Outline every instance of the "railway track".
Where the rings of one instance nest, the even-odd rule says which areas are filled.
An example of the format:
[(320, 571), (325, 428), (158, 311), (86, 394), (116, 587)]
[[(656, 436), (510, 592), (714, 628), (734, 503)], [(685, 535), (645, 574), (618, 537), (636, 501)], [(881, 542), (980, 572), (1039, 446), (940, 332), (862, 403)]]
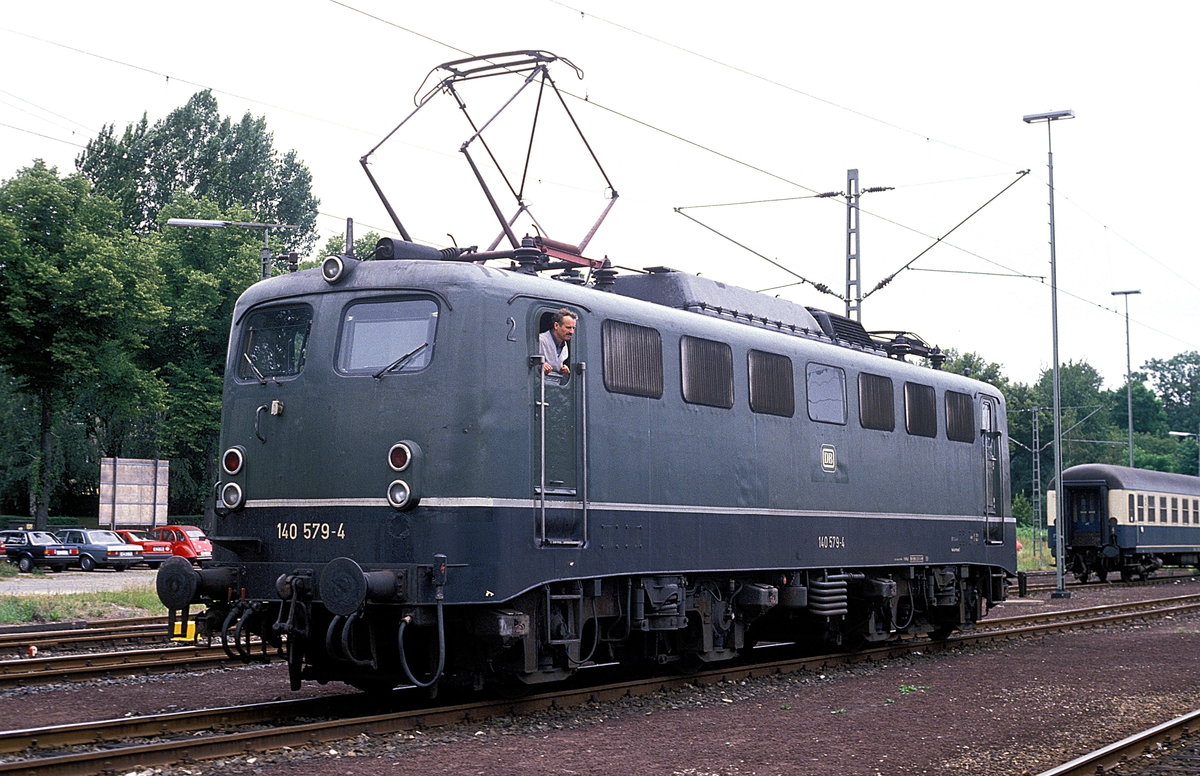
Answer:
[[(1200, 730), (1200, 709), (1135, 734), (1041, 773), (1039, 776), (1094, 776), (1118, 771), (1123, 774), (1143, 776), (1195, 774), (1200, 771), (1200, 741), (1196, 735)], [(1176, 751), (1163, 752), (1163, 748), (1182, 741), (1187, 743)], [(1146, 763), (1138, 763), (1136, 759), (1149, 756)]]
[(80, 650), (93, 650), (100, 647), (122, 644), (137, 644), (160, 643), (164, 641), (167, 618), (162, 616), (86, 621), (75, 621), (64, 623), (9, 627), (0, 629), (0, 654), (17, 652), (27, 655), (31, 646), (40, 652), (51, 650), (63, 651)]
[[(1176, 572), (1169, 570), (1159, 572), (1148, 579), (1130, 582), (1113, 581), (1105, 582), (1080, 582), (1073, 579), (1065, 582), (1065, 588), (1071, 590), (1080, 590), (1115, 587), (1130, 587), (1168, 584), (1176, 582), (1196, 579), (1198, 575), (1190, 572)], [(1028, 593), (1044, 593), (1057, 589), (1054, 572), (1031, 572), (1026, 575)]]
[[(854, 653), (802, 657), (786, 656), (706, 670), (688, 675), (601, 682), (587, 687), (557, 688), (518, 699), (490, 699), (428, 704), (418, 692), (402, 690), (389, 697), (383, 706), (364, 707), (363, 696), (351, 695), (343, 699), (302, 699), (239, 707), (178, 712), (4, 732), (0, 734), (0, 751), (7, 758), (0, 766), (0, 773), (55, 774), (106, 771), (171, 764), (185, 760), (205, 760), (289, 747), (299, 747), (366, 734), (376, 735), (441, 727), (462, 722), (477, 723), (494, 717), (526, 714), (544, 709), (573, 707), (693, 685), (762, 678), (780, 674), (820, 670), (839, 664), (889, 660), (914, 651), (928, 652), (1150, 618), (1192, 613), (1200, 610), (1200, 596), (1183, 596), (1159, 602), (1146, 602), (996, 619), (992, 628), (962, 634), (941, 643), (917, 639)], [(756, 654), (770, 655), (765, 648)]]
[(196, 644), (182, 646), (105, 652), (96, 652), (0, 661), (0, 688), (52, 682), (78, 681), (113, 675), (143, 675), (148, 672), (174, 672), (182, 668), (199, 669), (227, 663), (229, 659), (221, 647)]

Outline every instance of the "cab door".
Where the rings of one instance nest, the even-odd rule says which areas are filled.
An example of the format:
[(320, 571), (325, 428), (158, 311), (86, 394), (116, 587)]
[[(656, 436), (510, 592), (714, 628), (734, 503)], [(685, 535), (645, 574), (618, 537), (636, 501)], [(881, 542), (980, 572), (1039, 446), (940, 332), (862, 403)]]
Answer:
[(1004, 496), (1003, 485), (1002, 458), (1000, 445), (1003, 443), (998, 414), (998, 399), (984, 395), (980, 397), (981, 423), (981, 433), (983, 445), (984, 491), (984, 511), (986, 522), (986, 539), (988, 543), (1003, 543), (1003, 513), (1002, 505)]
[(532, 487), (536, 517), (536, 540), (540, 546), (557, 545), (579, 546), (586, 542), (586, 480), (585, 457), (586, 426), (582, 418), (586, 406), (585, 377), (586, 363), (583, 358), (585, 337), (582, 333), (582, 316), (568, 347), (569, 374), (544, 374), (538, 337), (551, 326), (551, 315), (563, 305), (537, 305), (531, 314), (528, 328), (530, 345), (529, 374), (532, 409)]
[(1100, 547), (1103, 543), (1103, 527), (1105, 520), (1103, 506), (1106, 501), (1106, 495), (1100, 487), (1075, 487), (1069, 486), (1065, 489), (1067, 494), (1064, 539), (1070, 547)]

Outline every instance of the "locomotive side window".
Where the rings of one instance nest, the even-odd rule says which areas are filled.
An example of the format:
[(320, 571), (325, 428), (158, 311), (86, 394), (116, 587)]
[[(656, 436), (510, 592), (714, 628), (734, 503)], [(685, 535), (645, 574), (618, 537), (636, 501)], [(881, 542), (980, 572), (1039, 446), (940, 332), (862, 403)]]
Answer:
[(817, 363), (808, 363), (806, 367), (806, 387), (809, 418), (814, 421), (844, 425), (847, 421), (846, 382), (845, 373), (841, 368)]
[(860, 423), (863, 428), (890, 431), (895, 430), (895, 418), (892, 379), (887, 377), (866, 373), (859, 373), (859, 389)]
[(386, 373), (411, 372), (423, 369), (430, 363), (438, 318), (438, 305), (430, 299), (375, 300), (351, 304), (345, 309), (338, 347), (338, 370), (344, 373), (382, 375)]
[(750, 349), (748, 356), (749, 395), (751, 410), (755, 412), (790, 417), (794, 416), (794, 382), (791, 358), (784, 356)]
[(974, 401), (970, 395), (949, 390), (945, 392), (946, 432), (948, 440), (971, 443), (975, 442), (976, 426), (974, 412)]
[(728, 344), (684, 335), (680, 341), (681, 374), (683, 397), (686, 402), (727, 409), (733, 406), (733, 383), (732, 350)]
[(932, 386), (908, 382), (904, 382), (904, 402), (906, 430), (909, 434), (927, 437), (937, 437), (936, 395)]
[(603, 374), (605, 386), (610, 392), (660, 399), (663, 392), (663, 366), (661, 334), (655, 329), (613, 320), (605, 320), (602, 325)]
[(247, 316), (242, 335), (242, 344), (237, 365), (237, 377), (242, 380), (260, 380), (265, 382), (266, 377), (296, 376), (303, 368), (311, 325), (312, 309), (306, 305), (285, 306), (254, 311)]

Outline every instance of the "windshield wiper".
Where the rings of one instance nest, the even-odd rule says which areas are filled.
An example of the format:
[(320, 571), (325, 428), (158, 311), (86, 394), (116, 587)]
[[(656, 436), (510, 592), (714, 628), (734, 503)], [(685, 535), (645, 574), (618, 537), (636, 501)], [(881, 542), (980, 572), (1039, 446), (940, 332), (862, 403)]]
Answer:
[(249, 354), (244, 352), (243, 356), (246, 362), (257, 378), (260, 385), (265, 385), (267, 381), (263, 374), (257, 367)]
[(400, 357), (373, 375), (377, 380), (387, 373), (401, 367), (409, 360), (429, 346), (427, 341), (416, 348)]

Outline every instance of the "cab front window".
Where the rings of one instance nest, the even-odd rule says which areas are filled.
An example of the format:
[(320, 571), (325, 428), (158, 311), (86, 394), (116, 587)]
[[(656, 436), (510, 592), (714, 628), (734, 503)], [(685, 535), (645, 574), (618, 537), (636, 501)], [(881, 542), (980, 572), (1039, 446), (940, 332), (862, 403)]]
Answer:
[(299, 374), (304, 364), (311, 327), (312, 311), (306, 304), (256, 310), (247, 316), (242, 335), (242, 342), (236, 367), (238, 379), (246, 381), (257, 380), (262, 382), (269, 378), (294, 376)]
[(362, 301), (348, 306), (344, 311), (338, 351), (338, 368), (342, 373), (357, 374), (368, 374), (379, 377), (389, 374), (418, 371), (425, 368), (431, 362), (439, 312), (437, 304), (429, 299), (410, 299)]

